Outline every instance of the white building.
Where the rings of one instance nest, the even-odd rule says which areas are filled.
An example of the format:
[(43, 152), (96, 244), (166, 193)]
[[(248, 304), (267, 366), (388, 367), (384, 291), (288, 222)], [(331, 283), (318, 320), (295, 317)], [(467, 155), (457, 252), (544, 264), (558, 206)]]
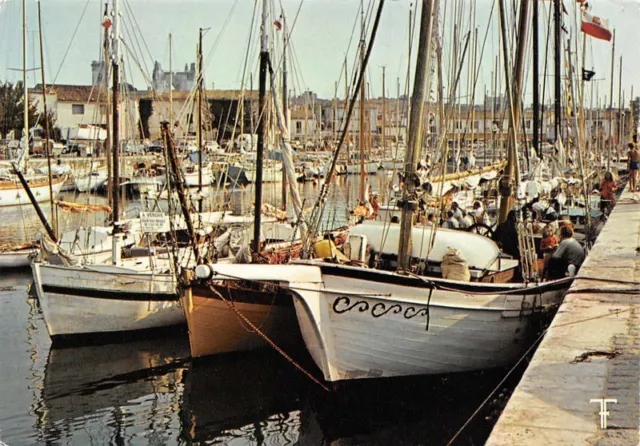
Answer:
[[(46, 100), (48, 111), (54, 112), (55, 120), (55, 125), (61, 129), (62, 137), (66, 138), (67, 134), (79, 128), (89, 126), (106, 127), (106, 107), (107, 99), (105, 89), (97, 86), (57, 85), (51, 87), (47, 87)], [(137, 128), (139, 117), (136, 97), (132, 87), (126, 86), (132, 94), (122, 98), (120, 110), (121, 116), (120, 133), (122, 139), (135, 138), (140, 137)], [(42, 98), (42, 86), (39, 84), (29, 92), (31, 101), (35, 104), (39, 113), (43, 113)]]

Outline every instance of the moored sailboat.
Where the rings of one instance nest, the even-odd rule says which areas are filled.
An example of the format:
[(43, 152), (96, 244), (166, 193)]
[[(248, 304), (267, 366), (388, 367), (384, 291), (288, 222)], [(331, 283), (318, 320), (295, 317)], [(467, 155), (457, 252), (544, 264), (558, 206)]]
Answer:
[[(524, 340), (533, 315), (559, 303), (572, 278), (565, 278), (548, 282), (518, 281), (516, 271), (522, 264), (521, 260), (506, 258), (494, 242), (476, 234), (444, 230), (433, 226), (413, 227), (419, 185), (414, 181), (407, 181), (399, 205), (402, 211), (402, 223), (360, 225), (349, 231), (350, 265), (339, 265), (339, 256), (332, 256), (331, 261), (307, 261), (286, 265), (200, 265), (195, 272), (202, 283), (241, 281), (268, 289), (273, 293), (289, 293), (293, 298), (297, 318), (305, 344), (327, 381), (471, 371), (506, 365), (513, 362), (526, 347)], [(436, 1), (423, 2), (415, 84), (412, 98), (409, 143), (406, 156), (404, 178), (415, 178), (415, 168), (422, 144), (423, 107), (428, 86), (428, 66)], [(457, 257), (464, 274), (450, 276), (444, 272), (448, 248), (455, 248), (463, 254)], [(516, 148), (512, 143), (504, 177), (512, 179)], [(503, 197), (504, 205), (512, 206), (511, 192)], [(517, 123), (512, 117), (510, 124), (514, 133)], [(366, 256), (368, 244), (375, 255)], [(390, 249), (384, 242), (395, 245)]]

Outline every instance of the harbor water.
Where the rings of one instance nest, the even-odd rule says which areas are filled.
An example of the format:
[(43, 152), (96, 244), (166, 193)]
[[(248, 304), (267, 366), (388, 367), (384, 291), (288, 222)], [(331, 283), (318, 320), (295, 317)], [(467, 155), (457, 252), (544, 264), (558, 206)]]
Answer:
[[(508, 370), (501, 369), (442, 377), (417, 377), (397, 379), (353, 381), (323, 390), (276, 352), (271, 350), (218, 356), (201, 360), (190, 360), (188, 336), (185, 331), (169, 332), (159, 338), (133, 339), (124, 343), (52, 346), (34, 293), (30, 270), (2, 272), (0, 290), (0, 441), (10, 446), (41, 444), (84, 445), (172, 445), (176, 444), (283, 445), (445, 445), (500, 383), (499, 391), (473, 418), (454, 444), (476, 445), (484, 442), (524, 368), (517, 369), (505, 383), (501, 383)], [(20, 241), (39, 228), (36, 215), (29, 205), (21, 208), (3, 209), (3, 231), (0, 242)], [(332, 223), (343, 225), (348, 207), (354, 204), (357, 196), (357, 177), (342, 179), (329, 197), (336, 210)], [(62, 229), (104, 223), (105, 214), (60, 214), (59, 221)], [(228, 191), (232, 209), (245, 212), (252, 203), (252, 187)], [(289, 352), (315, 377), (322, 376), (305, 351)], [(311, 183), (298, 185), (308, 207), (319, 190)], [(66, 193), (66, 200), (79, 202), (104, 202), (104, 198)], [(266, 185), (266, 201), (276, 204), (280, 185)], [(372, 190), (380, 190), (389, 180), (388, 176), (379, 174), (371, 179)], [(139, 199), (128, 199), (125, 207), (130, 211), (144, 206)]]

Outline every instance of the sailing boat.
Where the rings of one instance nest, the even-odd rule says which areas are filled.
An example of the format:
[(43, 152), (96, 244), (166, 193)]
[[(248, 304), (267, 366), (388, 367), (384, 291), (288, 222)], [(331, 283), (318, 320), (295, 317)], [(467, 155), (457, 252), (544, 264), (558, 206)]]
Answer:
[[(249, 350), (268, 346), (267, 342), (250, 325), (258, 326), (262, 332), (280, 345), (301, 344), (295, 313), (290, 295), (286, 293), (271, 293), (267, 287), (250, 283), (200, 282), (191, 281), (181, 293), (181, 300), (186, 314), (189, 331), (192, 356), (197, 357), (227, 352)], [(301, 230), (297, 233), (289, 227), (290, 236), (286, 238), (277, 238), (267, 235), (262, 226), (263, 216), (262, 204), (263, 158), (266, 130), (265, 115), (266, 105), (267, 71), (270, 67), (267, 32), (268, 21), (267, 2), (263, 1), (260, 62), (260, 84), (258, 136), (257, 152), (253, 241), (251, 251), (269, 263), (280, 263), (300, 256), (302, 245), (299, 240)], [(287, 178), (295, 178), (295, 173), (285, 116), (287, 111), (280, 110), (276, 86), (272, 75), (271, 82), (277, 120), (283, 141), (283, 161)], [(295, 181), (287, 181), (295, 214), (302, 215), (302, 206)], [(238, 319), (238, 310), (246, 319), (245, 323)], [(238, 265), (227, 265), (232, 269)], [(259, 264), (248, 266), (259, 268)]]
[[(17, 160), (11, 162), (11, 168), (4, 171), (0, 176), (0, 207), (5, 206), (24, 205), (31, 202), (36, 203), (50, 200), (53, 201), (53, 197), (59, 193), (66, 179), (66, 175), (61, 175), (53, 179), (45, 175), (30, 175), (26, 176), (29, 151), (29, 97), (27, 83), (27, 70), (26, 66), (27, 60), (27, 27), (26, 0), (22, 1), (22, 53), (23, 61), (22, 73), (24, 116), (23, 138), (20, 144), (20, 152)], [(0, 268), (15, 268), (28, 266), (30, 257), (36, 250), (33, 243), (24, 243), (17, 245), (0, 247)]]
[[(415, 186), (409, 182), (405, 192), (402, 223), (385, 226), (377, 222), (365, 223), (350, 231), (351, 260), (360, 265), (366, 265), (365, 248), (370, 243), (382, 264), (397, 268), (397, 272), (323, 261), (302, 261), (287, 265), (200, 265), (196, 270), (197, 277), (204, 282), (212, 279), (223, 282), (240, 281), (271, 288), (272, 293), (286, 293), (292, 296), (299, 325), (306, 347), (327, 381), (463, 372), (502, 366), (513, 362), (526, 346), (524, 340), (531, 317), (537, 312), (560, 301), (572, 278), (538, 283), (511, 283), (520, 260), (504, 258), (494, 242), (476, 234), (437, 228), (431, 245), (430, 238), (435, 229), (412, 227), (413, 210), (411, 195)], [(405, 162), (405, 177), (412, 178), (422, 139), (422, 108), (428, 86), (427, 64), (431, 43), (434, 2), (423, 2), (420, 30), (420, 42), (411, 110), (409, 141)], [(445, 279), (439, 273), (448, 247), (458, 248), (467, 259), (471, 281)], [(384, 231), (390, 231), (386, 238), (398, 241), (398, 250), (391, 249), (381, 241)]]
[[(134, 256), (124, 259), (122, 253), (126, 235), (125, 222), (119, 221), (118, 199), (119, 177), (118, 149), (119, 145), (119, 101), (120, 69), (119, 0), (113, 0), (113, 104), (112, 146), (113, 150), (113, 227), (108, 237), (112, 242), (112, 252), (109, 263), (97, 263), (92, 265), (54, 264), (38, 259), (32, 263), (35, 286), (49, 333), (53, 340), (62, 336), (112, 333), (154, 329), (184, 324), (184, 315), (178, 303), (173, 259), (170, 253), (153, 256), (151, 243), (147, 244), (147, 252), (142, 256)], [(188, 260), (191, 248), (181, 250), (176, 247), (177, 255)]]

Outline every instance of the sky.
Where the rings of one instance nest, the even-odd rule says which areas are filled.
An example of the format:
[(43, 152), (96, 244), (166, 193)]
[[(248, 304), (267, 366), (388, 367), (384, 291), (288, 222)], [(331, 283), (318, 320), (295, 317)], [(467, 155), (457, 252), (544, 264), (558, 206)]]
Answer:
[[(235, 89), (240, 88), (255, 3), (250, 0), (121, 0), (123, 39), (128, 49), (124, 51), (127, 80), (140, 89), (146, 89), (155, 59), (168, 71), (169, 59), (169, 32), (173, 37), (173, 67), (176, 71), (195, 61), (198, 28), (208, 28), (203, 43), (206, 62), (205, 76), (207, 88)], [(281, 34), (272, 24), (284, 10), (291, 33), (293, 53), (290, 82), (296, 94), (309, 89), (324, 98), (332, 98), (338, 81), (338, 97), (344, 97), (344, 77), (340, 77), (346, 55), (351, 73), (358, 39), (360, 0), (270, 0), (270, 35), (278, 41), (273, 58), (278, 66)], [(103, 0), (41, 0), (47, 83), (87, 85), (91, 83), (91, 61), (99, 59), (103, 30), (101, 26), (104, 4)], [(441, 0), (441, 17), (443, 21), (445, 73), (450, 73), (453, 49), (451, 31), (456, 15), (463, 17), (459, 23), (463, 35), (475, 25), (478, 29), (479, 40), (476, 58), (479, 66), (475, 102), (482, 102), (485, 86), (490, 93), (495, 61), (500, 49), (497, 8), (495, 0)], [(387, 95), (395, 98), (399, 79), (401, 93), (405, 91), (408, 59), (409, 10), (415, 10), (415, 0), (386, 0), (368, 70), (369, 86), (372, 96), (380, 97), (382, 65), (386, 67)], [(623, 55), (622, 84), (627, 103), (633, 84), (636, 96), (640, 95), (640, 60), (637, 49), (640, 38), (640, 0), (591, 0), (592, 14), (608, 19), (611, 28), (616, 30), (614, 90), (614, 104), (618, 102), (619, 56)], [(17, 81), (22, 73), (12, 70), (21, 67), (21, 0), (0, 0), (0, 80)], [(595, 82), (591, 83), (595, 99), (610, 95), (611, 43), (588, 38), (586, 67), (596, 70)], [(36, 0), (26, 0), (28, 20), (28, 67), (40, 67), (37, 31)], [(258, 38), (255, 24), (246, 68), (257, 80)], [(469, 59), (463, 67), (459, 94), (464, 102), (471, 94)], [(564, 17), (573, 36), (577, 15), (574, 0), (564, 0), (569, 14)], [(530, 54), (527, 59), (525, 102), (530, 101), (532, 79)], [(551, 2), (541, 1), (542, 40), (546, 39), (546, 21)], [(370, 0), (365, 0), (366, 22), (372, 24)], [(29, 85), (39, 80), (39, 71), (29, 74)], [(480, 52), (486, 32), (486, 46), (481, 57)], [(453, 14), (456, 3), (461, 9), (461, 14)], [(549, 84), (544, 90), (549, 98), (552, 88)], [(510, 20), (507, 28), (513, 30), (515, 21)], [(551, 78), (541, 75), (542, 82)], [(469, 44), (470, 56), (474, 45)]]

